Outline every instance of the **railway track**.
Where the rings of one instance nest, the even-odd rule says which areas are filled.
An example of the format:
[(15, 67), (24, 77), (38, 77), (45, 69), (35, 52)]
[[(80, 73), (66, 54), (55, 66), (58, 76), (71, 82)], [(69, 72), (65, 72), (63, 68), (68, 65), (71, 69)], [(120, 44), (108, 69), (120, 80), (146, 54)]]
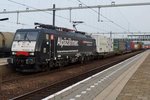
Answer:
[(15, 72), (14, 71), (13, 75), (9, 76), (11, 75), (4, 76), (2, 79), (2, 84), (6, 84), (11, 82), (23, 79), (32, 78), (41, 76), (46, 75), (51, 73), (51, 74), (56, 72), (65, 70), (69, 68), (69, 69), (73, 68), (79, 65), (80, 64), (75, 64), (76, 66), (71, 66), (58, 69), (59, 68), (55, 68), (51, 70), (45, 72), (35, 73), (21, 73), (17, 72), (19, 73)]
[[(24, 79), (23, 80), (25, 79), (38, 77), (44, 75), (51, 74), (49, 73), (53, 73), (67, 69), (65, 68), (63, 69), (54, 69), (50, 71), (38, 73), (16, 73), (18, 72), (14, 73), (13, 73), (12, 77), (9, 77), (9, 75), (2, 78), (2, 84), (5, 84), (10, 83), (16, 81)], [(6, 79), (5, 80), (5, 78), (6, 78)]]
[[(66, 87), (84, 79), (90, 76), (107, 68), (128, 58), (140, 52), (136, 52), (132, 53), (120, 56), (109, 58), (108, 58), (104, 60), (100, 60), (103, 62), (99, 63), (98, 62), (100, 61), (94, 61), (94, 62), (90, 64), (80, 65), (76, 65), (76, 68), (75, 66), (69, 69), (69, 72), (67, 68), (60, 71), (62, 72), (57, 72), (47, 75), (46, 76), (47, 72), (44, 77), (48, 77), (52, 80), (46, 83), (45, 83), (39, 87), (32, 90), (25, 90), (24, 89), (25, 93), (21, 93), (16, 95), (11, 95), (6, 93), (7, 92), (11, 93), (9, 92), (11, 91), (5, 91), (6, 87), (3, 91), (3, 87), (2, 90), (2, 92), (6, 94), (4, 94), (1, 96), (5, 95), (13, 100), (38, 100), (43, 98), (47, 96), (63, 89)], [(10, 84), (16, 82), (26, 80), (27, 82), (27, 79), (23, 79), (23, 77), (20, 81), (20, 79), (16, 81), (11, 80), (11, 81), (4, 82), (1, 84), (5, 87)], [(54, 75), (55, 76), (54, 79), (51, 79)], [(40, 77), (40, 74), (36, 76)], [(95, 67), (91, 66), (94, 64)], [(38, 79), (42, 79), (43, 77), (42, 77)], [(76, 69), (76, 73), (74, 73), (75, 71)], [(34, 78), (36, 75), (35, 76), (31, 78)], [(34, 83), (33, 81), (32, 86)], [(42, 72), (41, 75), (43, 74), (44, 75)], [(41, 84), (40, 81), (39, 84)], [(65, 74), (67, 75), (62, 75)], [(31, 81), (30, 78), (29, 80)], [(59, 75), (59, 79), (58, 77)], [(17, 85), (16, 83), (15, 85)], [(13, 91), (15, 91), (14, 89)], [(36, 81), (36, 78), (35, 79)], [(5, 84), (7, 85), (4, 85)]]
[(119, 62), (115, 61), (113, 62), (112, 62), (108, 64), (101, 66), (100, 70), (99, 68), (91, 69), (93, 70), (89, 71), (84, 73), (80, 75), (76, 76), (72, 78), (69, 78), (64, 80), (50, 85), (36, 90), (32, 91), (16, 97), (15, 97), (10, 100), (39, 100), (47, 96), (59, 91), (60, 90), (61, 90), (71, 85), (84, 79), (98, 72), (103, 70), (107, 67), (108, 69), (108, 67), (113, 65)]

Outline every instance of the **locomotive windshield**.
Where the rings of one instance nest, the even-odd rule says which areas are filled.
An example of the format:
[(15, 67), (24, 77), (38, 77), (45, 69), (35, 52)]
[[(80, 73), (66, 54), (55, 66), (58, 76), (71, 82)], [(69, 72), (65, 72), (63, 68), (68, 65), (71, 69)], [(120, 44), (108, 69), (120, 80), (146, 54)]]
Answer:
[(15, 36), (15, 39), (14, 40), (20, 41), (21, 40), (25, 40), (30, 41), (38, 39), (37, 38), (38, 32), (17, 32)]

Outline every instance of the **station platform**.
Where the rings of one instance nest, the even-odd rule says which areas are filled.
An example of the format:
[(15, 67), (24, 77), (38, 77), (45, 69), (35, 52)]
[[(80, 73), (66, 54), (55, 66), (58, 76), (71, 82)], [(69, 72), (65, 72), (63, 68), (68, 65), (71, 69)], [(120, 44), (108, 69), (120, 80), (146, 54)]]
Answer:
[(150, 52), (149, 50), (149, 54), (148, 56), (145, 60), (140, 66), (138, 69), (130, 79), (125, 86), (117, 98), (117, 100), (150, 100)]
[(102, 92), (93, 99), (96, 100), (150, 100), (150, 50), (147, 50), (143, 56), (142, 56), (140, 60), (136, 62), (133, 66), (126, 71), (120, 76), (112, 83)]
[(7, 58), (0, 58), (0, 66), (3, 65), (7, 64)]
[(63, 90), (49, 96), (43, 99), (44, 100), (150, 100), (150, 50), (148, 50), (144, 52), (128, 59), (103, 71), (92, 76), (67, 88)]

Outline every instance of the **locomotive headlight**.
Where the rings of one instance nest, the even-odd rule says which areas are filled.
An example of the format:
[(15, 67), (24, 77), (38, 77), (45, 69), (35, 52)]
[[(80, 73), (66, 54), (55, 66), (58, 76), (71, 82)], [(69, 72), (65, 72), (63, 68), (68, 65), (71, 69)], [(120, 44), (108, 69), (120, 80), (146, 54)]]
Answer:
[(12, 51), (12, 55), (15, 55), (17, 53), (13, 52)]
[(30, 55), (34, 55), (34, 53), (30, 53)]

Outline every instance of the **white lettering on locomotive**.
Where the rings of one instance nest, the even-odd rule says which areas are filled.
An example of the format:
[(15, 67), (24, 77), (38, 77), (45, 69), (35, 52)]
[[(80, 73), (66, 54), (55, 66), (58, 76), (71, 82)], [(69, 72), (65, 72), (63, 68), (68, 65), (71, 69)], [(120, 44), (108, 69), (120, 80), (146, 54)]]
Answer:
[(35, 49), (36, 41), (30, 41), (32, 42), (26, 41), (18, 41), (20, 42), (16, 41), (13, 41), (11, 51), (27, 51), (31, 52), (35, 51)]
[(62, 46), (60, 47), (67, 46), (79, 46), (78, 41), (77, 40), (73, 40), (70, 38), (66, 39), (66, 38), (63, 39), (62, 37), (58, 37), (58, 40), (57, 45)]

